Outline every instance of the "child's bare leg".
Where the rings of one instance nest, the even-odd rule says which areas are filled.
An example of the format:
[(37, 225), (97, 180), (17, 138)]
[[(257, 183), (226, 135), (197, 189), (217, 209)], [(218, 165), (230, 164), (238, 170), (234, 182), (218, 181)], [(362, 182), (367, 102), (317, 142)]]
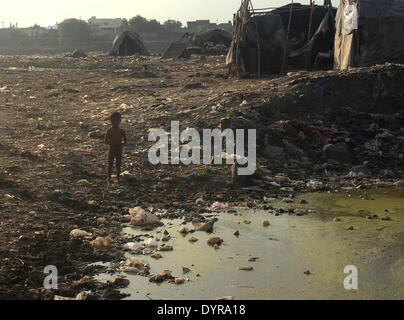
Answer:
[(120, 181), (121, 165), (122, 156), (122, 152), (119, 152), (116, 156), (116, 164), (117, 174), (117, 178), (118, 182)]
[(108, 162), (108, 178), (107, 176), (108, 181), (111, 181), (112, 170), (113, 166), (114, 159), (114, 155), (110, 150), (109, 154), (108, 159), (109, 164)]

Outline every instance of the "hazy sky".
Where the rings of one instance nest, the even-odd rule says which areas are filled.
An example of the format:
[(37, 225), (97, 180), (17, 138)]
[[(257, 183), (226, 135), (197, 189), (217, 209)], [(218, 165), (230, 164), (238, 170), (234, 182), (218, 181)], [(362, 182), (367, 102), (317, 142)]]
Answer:
[[(113, 1), (109, 0), (7, 0), (1, 0), (0, 7), (0, 23), (4, 21), (4, 26), (7, 27), (12, 23), (18, 23), (18, 27), (26, 27), (38, 24), (45, 27), (62, 21), (67, 18), (81, 18), (86, 20), (92, 16), (96, 16), (99, 18), (129, 18), (139, 14), (149, 19), (153, 18), (161, 22), (171, 19), (179, 20), (185, 24), (186, 21), (200, 19), (209, 19), (214, 22), (225, 22), (232, 20), (232, 16), (240, 6), (241, 0), (117, 0)], [(255, 8), (261, 8), (274, 7), (291, 3), (287, 0), (253, 0), (253, 4)], [(309, 3), (309, 0), (301, 0), (295, 2), (305, 3)], [(316, 3), (322, 5), (323, 1), (317, 0)], [(334, 0), (333, 5), (335, 6), (339, 1)]]

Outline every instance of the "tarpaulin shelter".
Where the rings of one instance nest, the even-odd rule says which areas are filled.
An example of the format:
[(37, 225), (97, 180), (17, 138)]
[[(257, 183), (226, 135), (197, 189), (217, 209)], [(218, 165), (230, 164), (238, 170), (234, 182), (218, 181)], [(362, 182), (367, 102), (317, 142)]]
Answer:
[(185, 33), (180, 39), (176, 41), (171, 43), (169, 47), (165, 52), (162, 57), (162, 59), (167, 59), (171, 58), (173, 59), (188, 58), (192, 55), (191, 54), (187, 49), (190, 43), (190, 39), (192, 35), (193, 34)]
[(300, 69), (305, 68), (309, 70), (313, 67), (320, 67), (318, 60), (324, 57), (328, 57), (328, 68), (332, 70), (333, 64), (333, 50), (335, 35), (335, 17), (337, 10), (331, 6), (331, 2), (323, 6), (317, 5), (302, 5), (298, 3), (291, 4), (272, 10), (271, 13), (280, 15), (286, 31), (289, 27), (287, 54), (287, 66), (290, 68)]
[(232, 34), (222, 29), (217, 28), (213, 30), (207, 31), (203, 33), (194, 35), (193, 39), (192, 40), (192, 44), (195, 46), (204, 46), (204, 44), (209, 42), (213, 44), (214, 45), (219, 45), (221, 44), (227, 47), (230, 47), (232, 40)]
[[(302, 69), (311, 67), (319, 53), (328, 52), (332, 56), (334, 37), (334, 25), (333, 20), (336, 10), (332, 8), (331, 4), (325, 6), (303, 5), (296, 3), (279, 8), (253, 9), (251, 0), (244, 0), (239, 10), (234, 17), (234, 28), (232, 44), (226, 61), (231, 73), (238, 75), (241, 72), (254, 74), (269, 73), (278, 73), (287, 67)], [(276, 9), (271, 11), (264, 11), (269, 9)]]
[(404, 27), (404, 0), (340, 0), (340, 4), (336, 18), (336, 32), (334, 48), (334, 67), (337, 69), (346, 69), (350, 67), (361, 66), (368, 66), (374, 64), (388, 62), (404, 63), (404, 39), (403, 35)]
[(138, 33), (131, 31), (125, 31), (120, 34), (116, 36), (113, 42), (112, 48), (109, 54), (113, 56), (127, 56), (137, 54), (146, 56), (150, 56), (149, 52), (145, 46), (142, 39)]

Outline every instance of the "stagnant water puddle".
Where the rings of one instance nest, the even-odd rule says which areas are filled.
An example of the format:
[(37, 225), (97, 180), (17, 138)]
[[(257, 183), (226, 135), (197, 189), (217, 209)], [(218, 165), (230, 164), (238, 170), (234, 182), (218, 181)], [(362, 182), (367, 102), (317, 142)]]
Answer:
[[(165, 226), (146, 233), (160, 239), (164, 230), (168, 231), (173, 239), (168, 244), (174, 247), (173, 252), (161, 252), (163, 258), (158, 261), (144, 255), (137, 256), (148, 261), (151, 266), (150, 272), (155, 275), (169, 269), (175, 277), (189, 278), (183, 285), (176, 285), (165, 282), (161, 284), (150, 283), (147, 277), (134, 276), (122, 273), (130, 280), (130, 286), (121, 292), (131, 293), (130, 299), (214, 299), (221, 296), (232, 296), (236, 299), (404, 299), (404, 188), (395, 188), (337, 194), (317, 193), (300, 195), (293, 204), (272, 203), (274, 208), (300, 208), (314, 211), (308, 215), (300, 216), (284, 214), (277, 216), (269, 212), (240, 209), (237, 213), (218, 213), (214, 233), (196, 232), (183, 236), (177, 231), (183, 227), (182, 220), (164, 220)], [(344, 288), (344, 267), (354, 265), (358, 270), (358, 290), (348, 290)], [(222, 246), (217, 250), (207, 245), (206, 240), (213, 235), (224, 239)], [(127, 226), (123, 231), (129, 235), (138, 235), (146, 232)], [(253, 266), (253, 271), (238, 271), (241, 266)], [(103, 274), (97, 278), (103, 281), (111, 280), (110, 276)], [(184, 275), (182, 267), (188, 267), (192, 271)], [(199, 239), (196, 243), (189, 243), (190, 236)], [(271, 226), (263, 227), (263, 220), (269, 220)], [(307, 200), (307, 204), (296, 204), (302, 199)], [(237, 230), (241, 234), (237, 237), (233, 234)], [(187, 228), (193, 229), (192, 225), (188, 223)], [(392, 220), (382, 220), (388, 216)], [(252, 221), (248, 225), (243, 221)]]

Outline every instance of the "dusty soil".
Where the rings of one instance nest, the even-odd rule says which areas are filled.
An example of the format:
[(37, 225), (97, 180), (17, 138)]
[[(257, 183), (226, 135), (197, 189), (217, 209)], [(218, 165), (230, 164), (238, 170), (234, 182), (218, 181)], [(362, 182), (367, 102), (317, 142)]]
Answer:
[[(52, 299), (55, 294), (72, 297), (84, 290), (91, 290), (90, 299), (119, 299), (118, 283), (100, 284), (90, 278), (103, 268), (88, 266), (93, 262), (117, 262), (123, 259), (122, 245), (128, 241), (121, 236), (121, 227), (129, 208), (140, 206), (151, 211), (166, 208), (168, 217), (175, 217), (184, 212), (205, 213), (214, 201), (227, 202), (234, 205), (263, 208), (269, 207), (266, 199), (273, 197), (294, 197), (295, 193), (316, 190), (336, 192), (358, 188), (387, 187), (403, 183), (404, 123), (404, 68), (399, 65), (386, 65), (341, 72), (331, 71), (297, 72), (260, 79), (228, 79), (223, 57), (209, 57), (204, 62), (198, 57), (183, 61), (163, 61), (156, 57), (144, 58), (113, 58), (93, 53), (88, 58), (76, 59), (59, 56), (0, 56), (0, 109), (1, 115), (0, 166), (0, 299)], [(151, 166), (146, 154), (153, 143), (148, 141), (148, 131), (153, 128), (163, 128), (169, 131), (173, 120), (180, 121), (181, 131), (188, 127), (200, 129), (228, 128), (257, 130), (258, 168), (256, 174), (242, 185), (233, 183), (230, 165), (207, 166), (161, 165)], [(123, 114), (123, 127), (128, 133), (129, 143), (125, 150), (123, 170), (127, 172), (121, 185), (106, 185), (106, 148), (103, 142), (103, 134), (108, 127), (107, 114), (116, 109)], [(92, 233), (94, 237), (111, 235), (113, 241), (107, 248), (95, 248), (87, 241), (71, 240), (69, 234), (72, 229), (81, 229)], [(59, 291), (43, 290), (44, 269), (48, 265), (57, 265), (59, 273)], [(199, 175), (193, 179), (183, 179), (194, 171)]]

